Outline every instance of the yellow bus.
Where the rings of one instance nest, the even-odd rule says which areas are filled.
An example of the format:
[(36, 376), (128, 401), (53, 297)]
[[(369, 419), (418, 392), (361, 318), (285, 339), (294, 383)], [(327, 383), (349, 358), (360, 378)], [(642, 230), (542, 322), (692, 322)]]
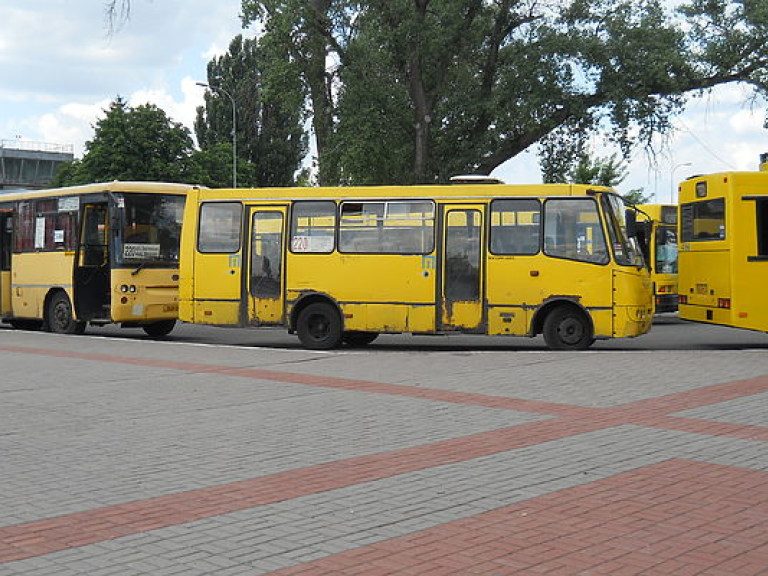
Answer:
[(181, 226), (186, 195), (193, 187), (181, 184), (117, 181), (55, 189), (0, 193), (0, 318), (14, 327), (25, 329), (43, 329), (59, 333), (82, 333), (88, 323), (95, 325), (119, 323), (124, 327), (141, 327), (149, 336), (164, 336), (174, 328), (178, 311), (178, 273)]
[(370, 344), (380, 333), (438, 334), (451, 332), (528, 336), (542, 334), (551, 349), (582, 350), (598, 339), (638, 336), (650, 329), (652, 313), (651, 282), (640, 251), (629, 234), (622, 199), (608, 189), (574, 185), (517, 185), (469, 184), (444, 186), (207, 190), (190, 191), (185, 212), (181, 256), (180, 319), (186, 322), (226, 326), (281, 326), (298, 335), (301, 343), (309, 349), (332, 349), (343, 343), (354, 346)]
[(638, 227), (640, 232), (644, 255), (650, 268), (654, 292), (655, 313), (663, 313), (676, 312), (678, 308), (678, 250), (677, 205), (648, 204), (637, 206), (639, 211), (646, 218)]
[(679, 314), (682, 319), (763, 331), (768, 331), (768, 308), (765, 304), (765, 288), (768, 284), (768, 171), (721, 173), (692, 177), (679, 185), (680, 219)]

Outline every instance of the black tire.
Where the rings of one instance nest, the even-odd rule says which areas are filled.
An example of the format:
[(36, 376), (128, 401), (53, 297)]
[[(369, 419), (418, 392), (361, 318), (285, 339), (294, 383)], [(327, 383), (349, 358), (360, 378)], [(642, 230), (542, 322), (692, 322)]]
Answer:
[(147, 335), (153, 338), (161, 338), (168, 335), (174, 328), (176, 324), (176, 320), (174, 318), (169, 320), (164, 320), (155, 322), (151, 324), (143, 325), (142, 328)]
[(340, 316), (335, 306), (325, 302), (317, 302), (309, 305), (300, 312), (297, 321), (297, 332), (300, 341), (305, 348), (317, 350), (328, 350), (338, 347), (342, 340), (342, 328)]
[(42, 320), (28, 319), (12, 319), (8, 322), (14, 329), (32, 331), (38, 331), (42, 329), (44, 324)]
[(46, 323), (49, 331), (54, 333), (67, 334), (81, 334), (85, 332), (86, 323), (75, 320), (71, 303), (67, 295), (63, 292), (58, 292), (54, 294), (49, 302)]
[(583, 312), (571, 306), (559, 306), (550, 312), (544, 320), (543, 329), (544, 341), (551, 350), (587, 350), (594, 341), (593, 331), (589, 320)]
[(345, 344), (352, 347), (360, 347), (365, 346), (373, 342), (377, 338), (379, 334), (376, 332), (352, 331), (347, 331), (343, 333), (342, 339)]

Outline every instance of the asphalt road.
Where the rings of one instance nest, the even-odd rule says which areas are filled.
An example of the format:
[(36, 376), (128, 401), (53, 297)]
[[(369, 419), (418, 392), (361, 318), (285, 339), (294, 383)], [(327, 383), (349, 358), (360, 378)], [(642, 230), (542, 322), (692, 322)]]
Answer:
[[(768, 349), (768, 333), (688, 322), (679, 319), (675, 313), (656, 316), (651, 332), (641, 337), (599, 341), (592, 346), (592, 351), (627, 351), (721, 350)], [(547, 350), (542, 338), (496, 337), (457, 334), (429, 336), (404, 334), (400, 335), (381, 335), (368, 349), (376, 352), (418, 350), (498, 350), (520, 351)], [(251, 329), (227, 328), (179, 324), (165, 340), (170, 341), (213, 345), (291, 349), (301, 349), (298, 338), (282, 329)], [(120, 337), (145, 340), (149, 339), (141, 329), (124, 329), (116, 326), (88, 327), (86, 334), (93, 336)]]

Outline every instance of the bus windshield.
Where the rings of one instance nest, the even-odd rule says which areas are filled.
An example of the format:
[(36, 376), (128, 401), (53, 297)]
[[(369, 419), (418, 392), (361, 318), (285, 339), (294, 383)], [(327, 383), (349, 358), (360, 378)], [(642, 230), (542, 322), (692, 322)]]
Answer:
[(118, 194), (118, 204), (122, 209), (118, 211), (121, 216), (119, 220), (120, 232), (115, 252), (115, 262), (117, 266), (130, 267), (146, 266), (151, 267), (178, 266), (181, 228), (185, 197), (178, 195), (144, 194)]
[(659, 226), (656, 231), (656, 237), (655, 270), (660, 273), (671, 274), (678, 274), (678, 242), (676, 229), (671, 226)]
[(616, 263), (620, 265), (640, 267), (644, 266), (645, 264), (641, 251), (637, 243), (636, 239), (629, 237), (627, 233), (625, 215), (625, 207), (623, 202), (619, 196), (614, 194), (602, 194), (602, 200), (614, 255)]

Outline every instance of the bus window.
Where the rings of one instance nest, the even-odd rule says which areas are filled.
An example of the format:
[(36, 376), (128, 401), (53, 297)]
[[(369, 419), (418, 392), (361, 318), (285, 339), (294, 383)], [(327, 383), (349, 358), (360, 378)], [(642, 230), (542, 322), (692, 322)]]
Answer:
[(548, 256), (580, 261), (603, 264), (608, 263), (608, 256), (605, 239), (601, 226), (596, 203), (591, 199), (550, 199), (545, 202), (544, 252)]
[(143, 194), (128, 194), (121, 198), (123, 203), (122, 218), (123, 247), (117, 250), (116, 263), (131, 266), (141, 263), (153, 265), (173, 265), (178, 263), (178, 254), (180, 242), (181, 226), (185, 197), (177, 195)]
[(725, 217), (725, 202), (723, 198), (685, 204), (681, 206), (681, 220), (682, 242), (722, 240), (726, 238)]
[(103, 267), (108, 265), (107, 209), (106, 205), (90, 205), (85, 207), (81, 243), (81, 258), (80, 265), (86, 267)]
[(280, 212), (255, 212), (253, 216), (251, 246), (251, 292), (252, 296), (273, 298), (280, 295), (281, 285), (281, 269), (282, 265), (281, 256), (283, 217)]
[(11, 246), (13, 219), (11, 211), (6, 212), (0, 211), (0, 270), (6, 271), (11, 269)]
[(656, 238), (655, 271), (663, 274), (678, 274), (678, 250), (677, 233), (674, 228), (663, 226), (659, 226), (656, 230)]
[(448, 301), (474, 301), (480, 299), (480, 248), (481, 214), (478, 210), (449, 210), (447, 218), (445, 260), (445, 296)]
[(768, 257), (768, 198), (761, 198), (756, 200), (757, 235), (757, 256), (763, 258)]
[(336, 218), (336, 203), (331, 201), (299, 201), (294, 203), (292, 210), (291, 227), (291, 251), (305, 253), (331, 253), (334, 249), (334, 245)]
[(238, 202), (230, 202), (226, 203), (204, 203), (200, 210), (200, 221), (198, 241), (198, 250), (202, 253), (230, 253), (237, 252), (240, 247), (241, 221), (242, 215), (242, 204)]
[(353, 253), (420, 254), (432, 253), (434, 243), (434, 203), (426, 201), (393, 201), (389, 202), (342, 202), (339, 232), (339, 251)]
[(491, 220), (490, 245), (492, 254), (509, 255), (533, 255), (539, 253), (540, 235), (540, 221), (541, 203), (534, 199), (513, 199), (511, 200), (494, 200), (491, 204)]

